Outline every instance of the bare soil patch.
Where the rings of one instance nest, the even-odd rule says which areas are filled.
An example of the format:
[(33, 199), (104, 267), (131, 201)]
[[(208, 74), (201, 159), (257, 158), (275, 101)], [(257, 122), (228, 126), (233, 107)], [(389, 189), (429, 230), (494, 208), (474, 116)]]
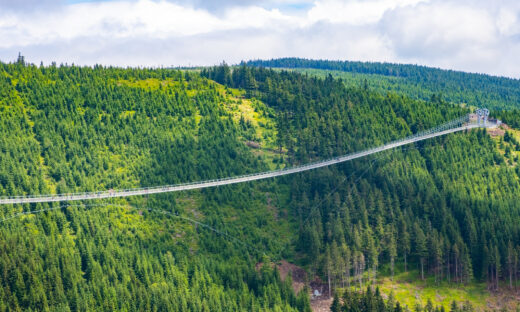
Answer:
[[(276, 266), (280, 274), (280, 278), (284, 281), (291, 273), (293, 290), (297, 293), (303, 289), (307, 284), (309, 287), (309, 295), (311, 299), (311, 309), (315, 312), (321, 312), (330, 311), (330, 307), (332, 303), (333, 298), (328, 296), (328, 285), (317, 277), (309, 283), (307, 273), (304, 269), (294, 264), (290, 263), (285, 260), (281, 260)], [(258, 263), (255, 269), (260, 270), (264, 263)], [(321, 296), (314, 296), (313, 294), (317, 289)]]
[(505, 130), (503, 128), (504, 125), (503, 125), (499, 128), (491, 128), (487, 130), (490, 136), (493, 137), (504, 136), (505, 134)]

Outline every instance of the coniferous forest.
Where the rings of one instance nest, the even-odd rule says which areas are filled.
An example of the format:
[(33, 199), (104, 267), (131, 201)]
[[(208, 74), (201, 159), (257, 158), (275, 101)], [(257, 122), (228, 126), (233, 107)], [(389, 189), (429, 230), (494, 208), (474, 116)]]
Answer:
[[(333, 297), (331, 311), (443, 311), (445, 307), (432, 302), (410, 307), (377, 287), (381, 276), (391, 279), (400, 272), (416, 272), (415, 280), (457, 288), (481, 282), (489, 294), (517, 290), (520, 267), (520, 215), (519, 114), (511, 103), (492, 113), (508, 125), (494, 133), (481, 129), (443, 136), (350, 162), (284, 177), (194, 191), (94, 201), (0, 206), (0, 311), (311, 311), (312, 281), (319, 281), (323, 295)], [(195, 70), (83, 67), (64, 65), (38, 66), (21, 62), (0, 63), (0, 196), (114, 190), (207, 180), (289, 167), (363, 150), (425, 130), (471, 112), (475, 108), (437, 94), (426, 99), (395, 91), (381, 92), (366, 84), (351, 84), (327, 74), (323, 77), (260, 67), (223, 65)], [(296, 264), (306, 272), (305, 286), (296, 290), (291, 276), (282, 275), (278, 268), (282, 259)], [(479, 308), (451, 297), (450, 311), (468, 311)], [(464, 97), (471, 98), (471, 91), (465, 90)]]
[(313, 60), (297, 58), (282, 58), (280, 59), (247, 61), (248, 65), (255, 66), (290, 69), (321, 76), (330, 74), (341, 78), (352, 84), (360, 84), (368, 83), (376, 91), (384, 93), (390, 91), (403, 93), (413, 98), (428, 100), (433, 96), (442, 96), (446, 101), (460, 104), (462, 103), (478, 107), (483, 106), (494, 109), (518, 109), (518, 104), (520, 100), (520, 80), (511, 78), (491, 76), (477, 73), (469, 73), (451, 70), (444, 70), (422, 66), (406, 64), (360, 62), (347, 61)]

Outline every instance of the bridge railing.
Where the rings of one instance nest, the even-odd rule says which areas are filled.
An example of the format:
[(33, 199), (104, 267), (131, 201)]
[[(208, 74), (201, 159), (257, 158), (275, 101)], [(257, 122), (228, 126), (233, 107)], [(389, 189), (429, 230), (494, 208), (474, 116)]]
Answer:
[(394, 145), (417, 138), (426, 136), (435, 133), (463, 126), (470, 121), (469, 114), (433, 128), (419, 132), (401, 139), (392, 141), (382, 146), (372, 147), (365, 150), (344, 155), (338, 156), (323, 160), (316, 161), (299, 166), (257, 173), (253, 173), (237, 176), (201, 181), (196, 181), (177, 184), (151, 187), (145, 187), (117, 190), (90, 192), (80, 192), (51, 195), (38, 194), (40, 195), (22, 195), (6, 197), (0, 197), (0, 200), (31, 199), (46, 198), (58, 199), (77, 197), (104, 197), (119, 196), (124, 193), (146, 193), (148, 191), (153, 191), (166, 190), (174, 188), (181, 188), (196, 185), (204, 185), (233, 180), (246, 179), (251, 177), (275, 175), (281, 175), (285, 172), (290, 171), (302, 171), (307, 168), (311, 168), (329, 162), (334, 163), (353, 156), (362, 154), (367, 155), (378, 150), (383, 150), (390, 145)]

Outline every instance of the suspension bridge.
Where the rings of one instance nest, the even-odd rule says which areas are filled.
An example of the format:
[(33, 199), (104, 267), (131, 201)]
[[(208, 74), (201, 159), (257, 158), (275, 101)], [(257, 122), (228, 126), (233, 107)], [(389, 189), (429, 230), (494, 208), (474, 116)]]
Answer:
[(33, 195), (4, 197), (0, 198), (0, 205), (11, 204), (21, 204), (88, 200), (121, 197), (138, 196), (162, 193), (185, 191), (247, 182), (293, 174), (349, 161), (405, 145), (453, 133), (481, 127), (486, 128), (493, 128), (499, 125), (501, 121), (494, 121), (488, 120), (489, 111), (485, 109), (479, 109), (476, 114), (469, 114), (460, 118), (450, 121), (429, 130), (420, 132), (402, 139), (390, 142), (380, 146), (349, 154), (294, 167), (258, 173), (225, 178), (180, 184), (121, 190), (113, 190), (97, 192), (91, 192), (64, 194), (48, 195)]

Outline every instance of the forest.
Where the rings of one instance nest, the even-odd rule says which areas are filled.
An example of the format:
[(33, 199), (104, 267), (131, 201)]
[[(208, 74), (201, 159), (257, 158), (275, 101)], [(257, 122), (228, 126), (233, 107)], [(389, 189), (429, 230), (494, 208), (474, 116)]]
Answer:
[[(0, 229), (0, 311), (237, 311), (309, 311), (308, 296), (296, 296), (291, 287), (280, 280), (276, 271), (267, 266), (258, 272), (254, 266), (264, 255), (257, 251), (264, 240), (273, 240), (266, 228), (276, 229), (263, 215), (258, 198), (247, 185), (231, 189), (212, 190), (178, 196), (168, 195), (100, 203), (59, 204), (41, 204), (1, 207), (0, 215), (2, 220), (16, 213), (45, 209), (57, 209), (38, 215), (29, 215), (2, 222)], [(242, 130), (223, 107), (224, 96), (217, 91), (215, 84), (199, 76), (171, 70), (141, 70), (63, 66), (39, 67), (17, 63), (1, 65), (0, 140), (0, 195), (60, 193), (78, 191), (116, 189), (197, 180), (265, 169), (237, 138)], [(164, 215), (161, 210), (193, 218), (204, 216), (204, 223), (246, 242), (245, 247), (191, 223)], [(224, 229), (222, 223), (236, 213), (242, 219)], [(271, 251), (280, 250), (282, 246), (271, 246)]]
[[(307, 263), (314, 271), (328, 279), (332, 289), (356, 282), (362, 289), (367, 282), (375, 281), (380, 265), (389, 264), (392, 276), (396, 261), (402, 262), (405, 270), (412, 266), (419, 268), (421, 280), (431, 274), (437, 283), (444, 281), (465, 284), (473, 280), (487, 281), (488, 289), (498, 291), (501, 281), (507, 282), (509, 288), (516, 287), (519, 270), (519, 211), (518, 200), (520, 168), (516, 154), (520, 147), (513, 135), (506, 135), (499, 144), (482, 130), (432, 140), (407, 151), (394, 151), (387, 161), (377, 160), (356, 166), (369, 168), (364, 176), (353, 178), (354, 164), (347, 164), (301, 175), (291, 186), (290, 210), (295, 212), (299, 225), (298, 251), (306, 255)], [(287, 149), (287, 163), (303, 163), (324, 157), (329, 157), (372, 146), (425, 129), (467, 112), (466, 107), (443, 101), (441, 97), (432, 97), (428, 103), (391, 93), (383, 95), (363, 87), (346, 87), (339, 79), (307, 77), (287, 71), (279, 72), (263, 68), (238, 67), (229, 75), (225, 66), (203, 71), (203, 75), (234, 87), (248, 88), (269, 105), (279, 110), (278, 127), (284, 133), (278, 137), (279, 145)], [(499, 112), (504, 120), (518, 120), (515, 112)], [(503, 155), (499, 152), (501, 146), (510, 152)]]
[[(400, 270), (417, 270), (419, 278), (455, 286), (482, 281), (490, 292), (517, 287), (520, 270), (519, 140), (513, 129), (498, 137), (481, 130), (449, 135), (351, 162), (285, 177), (206, 190), (101, 201), (0, 206), (0, 311), (311, 311), (310, 288), (294, 291), (290, 277), (282, 279), (275, 264), (284, 259), (295, 263), (320, 280), (333, 300), (332, 311), (415, 311), (375, 288), (379, 276), (388, 270), (391, 277)], [(20, 61), (0, 64), (0, 138), (0, 196), (98, 191), (179, 183), (232, 176), (303, 164), (383, 144), (467, 114), (472, 108), (436, 95), (425, 100), (393, 92), (382, 93), (367, 84), (347, 85), (344, 80), (249, 66), (217, 66), (196, 70), (115, 68), (65, 65), (38, 66)], [(514, 110), (495, 113), (514, 128), (520, 121)], [(472, 307), (462, 302), (453, 303), (452, 311), (470, 311)], [(423, 307), (425, 311), (444, 310), (431, 302)]]
[(500, 110), (518, 108), (520, 101), (520, 80), (503, 77), (499, 77), (482, 74), (440, 69), (416, 65), (404, 64), (322, 60), (314, 60), (295, 58), (283, 58), (279, 59), (247, 61), (247, 65), (261, 67), (291, 69), (299, 72), (323, 77), (330, 74), (351, 84), (355, 83), (359, 85), (368, 84), (371, 88), (384, 94), (388, 92), (398, 92), (417, 99), (429, 100), (433, 96), (441, 96), (447, 101), (457, 104), (464, 103), (468, 105), (478, 107), (485, 106), (491, 109)]

